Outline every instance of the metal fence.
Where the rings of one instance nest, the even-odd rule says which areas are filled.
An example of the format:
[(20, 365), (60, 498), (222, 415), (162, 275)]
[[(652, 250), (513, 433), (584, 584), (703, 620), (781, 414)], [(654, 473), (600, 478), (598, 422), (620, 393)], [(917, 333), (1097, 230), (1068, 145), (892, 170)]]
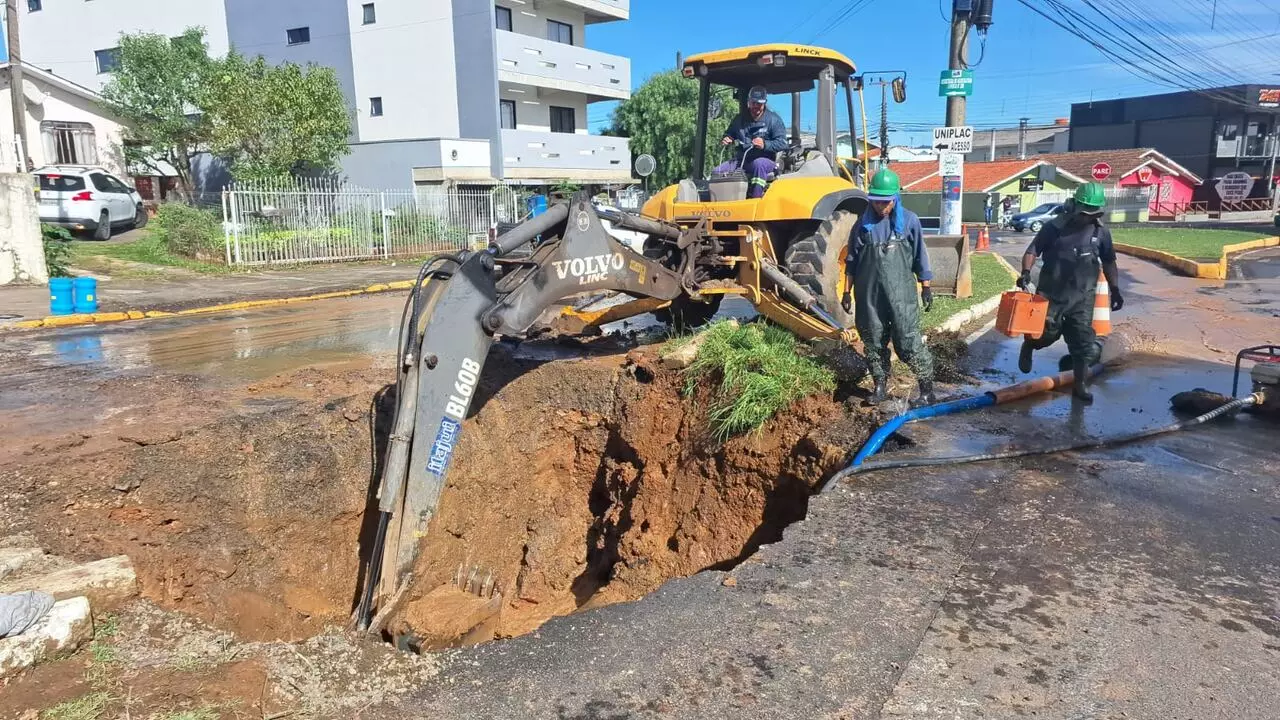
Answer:
[(430, 253), (484, 246), (497, 223), (519, 222), (525, 214), (522, 195), (508, 186), (452, 190), (428, 187), (399, 190), (369, 190), (321, 180), (288, 180), (274, 182), (236, 183), (221, 194), (227, 265), (241, 266), (303, 263), (422, 256)]

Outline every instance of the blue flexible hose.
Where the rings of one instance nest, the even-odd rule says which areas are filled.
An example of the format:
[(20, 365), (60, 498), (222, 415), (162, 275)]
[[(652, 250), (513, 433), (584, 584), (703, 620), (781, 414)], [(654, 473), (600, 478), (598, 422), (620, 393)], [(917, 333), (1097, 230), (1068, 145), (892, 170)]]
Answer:
[(850, 464), (850, 467), (860, 466), (868, 457), (878, 452), (890, 436), (908, 422), (923, 419), (995, 405), (996, 397), (992, 392), (984, 394), (913, 409), (894, 417), (875, 431), (864, 444)]

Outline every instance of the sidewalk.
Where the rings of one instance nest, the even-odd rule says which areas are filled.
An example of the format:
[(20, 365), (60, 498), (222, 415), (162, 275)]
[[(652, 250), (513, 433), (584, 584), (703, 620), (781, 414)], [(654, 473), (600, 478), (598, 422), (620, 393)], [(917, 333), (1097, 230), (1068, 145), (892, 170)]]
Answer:
[[(211, 275), (177, 272), (157, 277), (112, 278), (102, 273), (83, 273), (98, 278), (99, 310), (105, 313), (130, 311), (173, 311), (237, 302), (298, 297), (340, 291), (362, 290), (374, 286), (414, 280), (419, 264), (410, 262), (396, 265), (369, 264), (320, 265), (246, 273)], [(24, 321), (39, 320), (49, 315), (49, 292), (45, 286), (0, 286), (0, 329)]]

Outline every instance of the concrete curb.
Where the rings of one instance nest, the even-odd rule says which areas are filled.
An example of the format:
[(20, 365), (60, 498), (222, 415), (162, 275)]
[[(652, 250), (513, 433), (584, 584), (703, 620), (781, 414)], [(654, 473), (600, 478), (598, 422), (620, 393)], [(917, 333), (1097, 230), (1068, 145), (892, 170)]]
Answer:
[[(939, 325), (931, 329), (930, 332), (935, 332), (957, 331), (965, 325), (983, 317), (997, 309), (1001, 299), (1001, 293), (969, 308), (960, 311), (950, 316)], [(1007, 260), (996, 253), (983, 251), (993, 257), (1002, 265), (1012, 278), (1017, 279), (1020, 275)]]
[(396, 281), (389, 283), (379, 283), (359, 289), (329, 292), (309, 295), (258, 300), (241, 301), (193, 308), (177, 311), (143, 310), (50, 316), (41, 319), (16, 322), (0, 329), (28, 329), (65, 327), (155, 318), (176, 317), (275, 306), (335, 298), (349, 297), (400, 290), (407, 290), (413, 287), (413, 281)]
[(1188, 277), (1204, 279), (1226, 279), (1230, 255), (1256, 249), (1280, 246), (1280, 237), (1270, 237), (1246, 242), (1224, 245), (1219, 261), (1206, 263), (1199, 262), (1178, 256), (1170, 253), (1122, 243), (1114, 243), (1115, 250), (1121, 253), (1149, 260)]

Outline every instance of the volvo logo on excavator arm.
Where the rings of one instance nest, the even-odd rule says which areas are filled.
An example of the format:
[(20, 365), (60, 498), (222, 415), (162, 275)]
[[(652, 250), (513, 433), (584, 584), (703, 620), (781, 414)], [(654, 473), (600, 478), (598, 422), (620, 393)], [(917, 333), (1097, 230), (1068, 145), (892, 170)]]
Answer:
[(566, 260), (553, 261), (552, 264), (559, 279), (564, 280), (571, 276), (578, 279), (578, 284), (583, 285), (603, 281), (611, 271), (621, 270), (626, 265), (622, 253), (613, 253)]

